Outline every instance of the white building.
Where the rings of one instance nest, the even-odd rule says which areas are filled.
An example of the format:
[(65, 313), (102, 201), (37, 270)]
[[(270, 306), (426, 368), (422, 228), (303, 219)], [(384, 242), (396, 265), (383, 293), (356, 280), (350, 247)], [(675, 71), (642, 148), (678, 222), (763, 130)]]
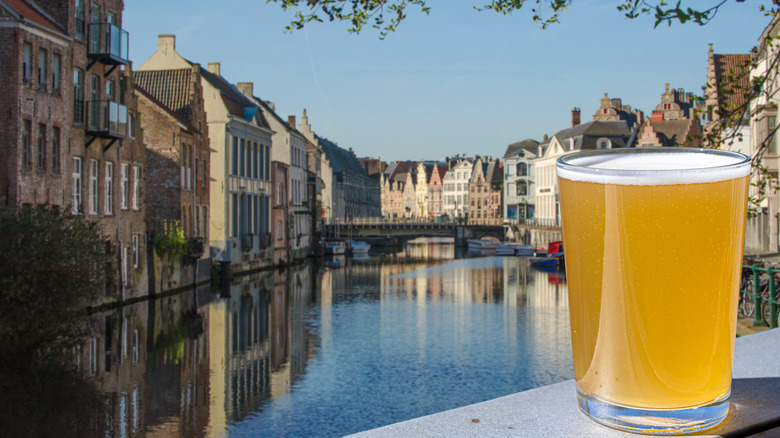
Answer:
[(305, 204), (307, 200), (307, 160), (306, 137), (295, 128), (296, 122), (296, 116), (289, 116), (285, 122), (276, 112), (273, 104), (264, 101), (253, 94), (253, 82), (237, 83), (238, 90), (245, 96), (259, 106), (274, 133), (272, 138), (273, 142), (271, 161), (278, 161), (289, 166), (288, 190), (289, 204), (288, 231), (290, 250), (294, 259), (304, 258), (310, 254), (311, 232), (311, 218), (307, 214), (310, 208)]
[(535, 168), (534, 164), (539, 147), (539, 142), (531, 139), (528, 139), (509, 145), (504, 156), (504, 208), (503, 217), (511, 221), (533, 218), (535, 214), (536, 187), (534, 183), (535, 175)]
[(468, 195), (469, 183), (473, 168), (473, 162), (467, 159), (461, 159), (455, 164), (450, 166), (450, 169), (446, 172), (443, 183), (444, 206), (443, 207), (444, 213), (453, 218), (465, 217), (468, 213)]

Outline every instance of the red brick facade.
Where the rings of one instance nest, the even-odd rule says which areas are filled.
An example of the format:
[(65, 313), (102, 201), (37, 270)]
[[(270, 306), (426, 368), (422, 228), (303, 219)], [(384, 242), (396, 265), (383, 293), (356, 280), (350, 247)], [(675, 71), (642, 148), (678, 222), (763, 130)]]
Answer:
[(0, 201), (4, 204), (53, 204), (98, 221), (118, 260), (119, 287), (106, 293), (108, 302), (146, 295), (146, 238), (142, 181), (145, 161), (141, 130), (136, 126), (138, 118), (127, 55), (126, 33), (121, 32), (121, 14), (124, 7), (122, 0), (71, 1), (37, 0), (39, 10), (18, 0), (4, 0), (23, 15), (24, 22), (1, 7), (0, 19), (17, 25), (0, 27), (0, 43), (4, 49), (0, 55), (0, 74), (5, 78), (0, 91), (0, 161)]

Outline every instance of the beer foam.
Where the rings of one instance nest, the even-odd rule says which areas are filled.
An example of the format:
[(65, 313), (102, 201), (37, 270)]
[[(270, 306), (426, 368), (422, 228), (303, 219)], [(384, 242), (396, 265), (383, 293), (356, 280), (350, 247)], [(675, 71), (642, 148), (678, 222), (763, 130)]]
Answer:
[(733, 179), (749, 175), (751, 167), (749, 159), (745, 155), (716, 151), (707, 151), (688, 150), (678, 152), (658, 151), (635, 153), (595, 154), (585, 154), (581, 156), (564, 157), (564, 163), (558, 162), (557, 172), (560, 178), (575, 181), (623, 185), (668, 185), (715, 182)]

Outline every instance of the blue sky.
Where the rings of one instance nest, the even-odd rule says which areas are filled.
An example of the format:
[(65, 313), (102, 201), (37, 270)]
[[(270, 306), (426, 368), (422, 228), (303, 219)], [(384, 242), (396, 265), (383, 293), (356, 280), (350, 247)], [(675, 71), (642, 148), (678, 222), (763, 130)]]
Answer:
[[(605, 92), (648, 114), (659, 102), (665, 84), (699, 93), (706, 80), (708, 42), (714, 44), (715, 53), (748, 53), (770, 19), (757, 10), (760, 2), (726, 3), (713, 22), (703, 27), (693, 24), (653, 27), (652, 16), (628, 21), (614, 8), (618, 1), (580, 0), (561, 16), (561, 22), (544, 29), (532, 22), (530, 9), (507, 16), (472, 9), (488, 0), (430, 0), (431, 14), (426, 16), (411, 8), (397, 31), (381, 41), (377, 31), (368, 28), (358, 35), (348, 34), (346, 23), (314, 23), (291, 34), (283, 31), (294, 15), (262, 0), (128, 0), (123, 13), (123, 26), (130, 34), (130, 57), (139, 66), (157, 49), (157, 34), (175, 34), (177, 51), (192, 62), (221, 62), (222, 75), (231, 82), (254, 82), (255, 95), (274, 102), (279, 116), (297, 115), (298, 122), (305, 107), (314, 131), (346, 148), (353, 148), (357, 155), (392, 160), (438, 159), (455, 154), (503, 156), (508, 144), (527, 138), (541, 139), (569, 126), (573, 106), (581, 107), (583, 122), (590, 120)], [(695, 0), (694, 5), (711, 3)]]

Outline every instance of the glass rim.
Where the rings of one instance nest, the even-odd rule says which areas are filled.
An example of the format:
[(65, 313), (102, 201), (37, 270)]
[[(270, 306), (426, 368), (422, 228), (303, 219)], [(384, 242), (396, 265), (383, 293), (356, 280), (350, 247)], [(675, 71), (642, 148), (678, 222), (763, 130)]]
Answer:
[[(645, 174), (654, 175), (665, 172), (692, 172), (734, 168), (743, 166), (751, 162), (751, 157), (738, 152), (714, 149), (667, 146), (668, 147), (633, 147), (609, 149), (586, 150), (564, 155), (556, 159), (556, 166), (573, 172), (597, 175), (610, 175), (619, 176), (629, 174), (636, 176), (641, 176)], [(569, 161), (583, 158), (607, 155), (638, 154), (643, 153), (684, 153), (718, 155), (735, 159), (734, 163), (712, 166), (705, 166), (685, 168), (663, 169), (611, 169), (592, 167), (570, 163)]]

